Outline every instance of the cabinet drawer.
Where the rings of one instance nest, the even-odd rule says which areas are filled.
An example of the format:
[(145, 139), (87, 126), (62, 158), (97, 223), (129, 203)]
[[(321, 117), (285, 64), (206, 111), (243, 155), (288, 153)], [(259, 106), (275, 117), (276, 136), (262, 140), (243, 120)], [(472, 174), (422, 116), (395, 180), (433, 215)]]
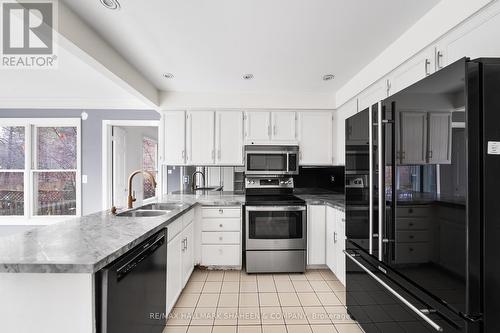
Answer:
[(167, 226), (167, 238), (169, 242), (171, 240), (182, 231), (183, 227), (183, 223), (182, 216), (171, 223)]
[(190, 209), (189, 211), (185, 213), (182, 217), (183, 221), (183, 226), (184, 228), (190, 224), (194, 219), (194, 209)]
[(240, 261), (241, 253), (239, 245), (202, 245), (202, 265), (211, 266), (211, 265), (228, 266), (236, 266), (240, 265)]
[(241, 215), (241, 210), (238, 206), (237, 208), (233, 207), (211, 207), (209, 208), (206, 207), (202, 208), (202, 217), (205, 218), (239, 218)]
[(424, 263), (429, 261), (430, 243), (406, 243), (402, 244), (396, 243), (396, 263)]
[(416, 218), (399, 218), (396, 223), (396, 230), (399, 231), (423, 230), (425, 230), (429, 229), (429, 221), (428, 219)]
[(397, 236), (396, 241), (399, 243), (424, 242), (428, 242), (429, 240), (429, 235), (428, 231), (397, 231)]
[(430, 214), (431, 207), (427, 206), (399, 206), (397, 210), (397, 213), (399, 217), (428, 217)]
[(240, 244), (240, 233), (238, 232), (203, 232), (202, 235), (202, 244)]
[(241, 222), (239, 218), (227, 218), (223, 219), (204, 219), (202, 222), (202, 231), (240, 231), (241, 227)]

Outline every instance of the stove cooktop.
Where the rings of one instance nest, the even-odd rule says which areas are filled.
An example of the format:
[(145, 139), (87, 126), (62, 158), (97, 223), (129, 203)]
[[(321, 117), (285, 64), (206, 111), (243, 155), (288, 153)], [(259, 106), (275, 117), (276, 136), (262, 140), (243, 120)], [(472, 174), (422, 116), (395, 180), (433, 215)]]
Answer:
[(246, 195), (245, 199), (246, 205), (250, 206), (250, 205), (254, 206), (258, 205), (259, 206), (294, 205), (305, 205), (305, 200), (299, 198), (293, 195)]

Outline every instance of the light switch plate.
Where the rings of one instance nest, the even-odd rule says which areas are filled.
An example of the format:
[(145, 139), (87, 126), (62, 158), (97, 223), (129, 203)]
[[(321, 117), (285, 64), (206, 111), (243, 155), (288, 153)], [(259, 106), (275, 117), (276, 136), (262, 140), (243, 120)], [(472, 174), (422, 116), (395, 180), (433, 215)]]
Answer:
[(87, 183), (87, 175), (82, 175), (82, 183), (85, 184)]

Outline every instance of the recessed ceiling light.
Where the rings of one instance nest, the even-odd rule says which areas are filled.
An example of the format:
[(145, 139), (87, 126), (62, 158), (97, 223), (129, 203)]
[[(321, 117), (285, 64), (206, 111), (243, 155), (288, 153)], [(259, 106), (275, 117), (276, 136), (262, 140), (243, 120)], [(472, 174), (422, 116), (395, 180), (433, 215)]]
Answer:
[(243, 77), (244, 80), (250, 80), (254, 78), (254, 75), (252, 74), (244, 74)]
[(323, 80), (326, 81), (332, 80), (336, 77), (332, 74), (327, 74), (323, 76)]
[(104, 7), (108, 8), (106, 9), (116, 10), (120, 9), (120, 2), (119, 4), (118, 0), (100, 0), (100, 1)]
[(171, 79), (175, 77), (174, 76), (172, 73), (165, 73), (164, 72), (163, 77), (167, 79)]

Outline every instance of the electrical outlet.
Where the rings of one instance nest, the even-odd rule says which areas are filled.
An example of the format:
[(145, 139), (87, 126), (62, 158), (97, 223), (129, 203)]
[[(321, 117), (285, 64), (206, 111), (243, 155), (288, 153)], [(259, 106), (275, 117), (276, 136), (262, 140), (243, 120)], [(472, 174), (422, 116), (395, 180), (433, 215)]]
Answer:
[(335, 183), (335, 176), (333, 175), (330, 176), (330, 181), (333, 183)]
[(188, 184), (189, 182), (189, 176), (184, 176), (184, 180), (183, 178), (184, 184)]

